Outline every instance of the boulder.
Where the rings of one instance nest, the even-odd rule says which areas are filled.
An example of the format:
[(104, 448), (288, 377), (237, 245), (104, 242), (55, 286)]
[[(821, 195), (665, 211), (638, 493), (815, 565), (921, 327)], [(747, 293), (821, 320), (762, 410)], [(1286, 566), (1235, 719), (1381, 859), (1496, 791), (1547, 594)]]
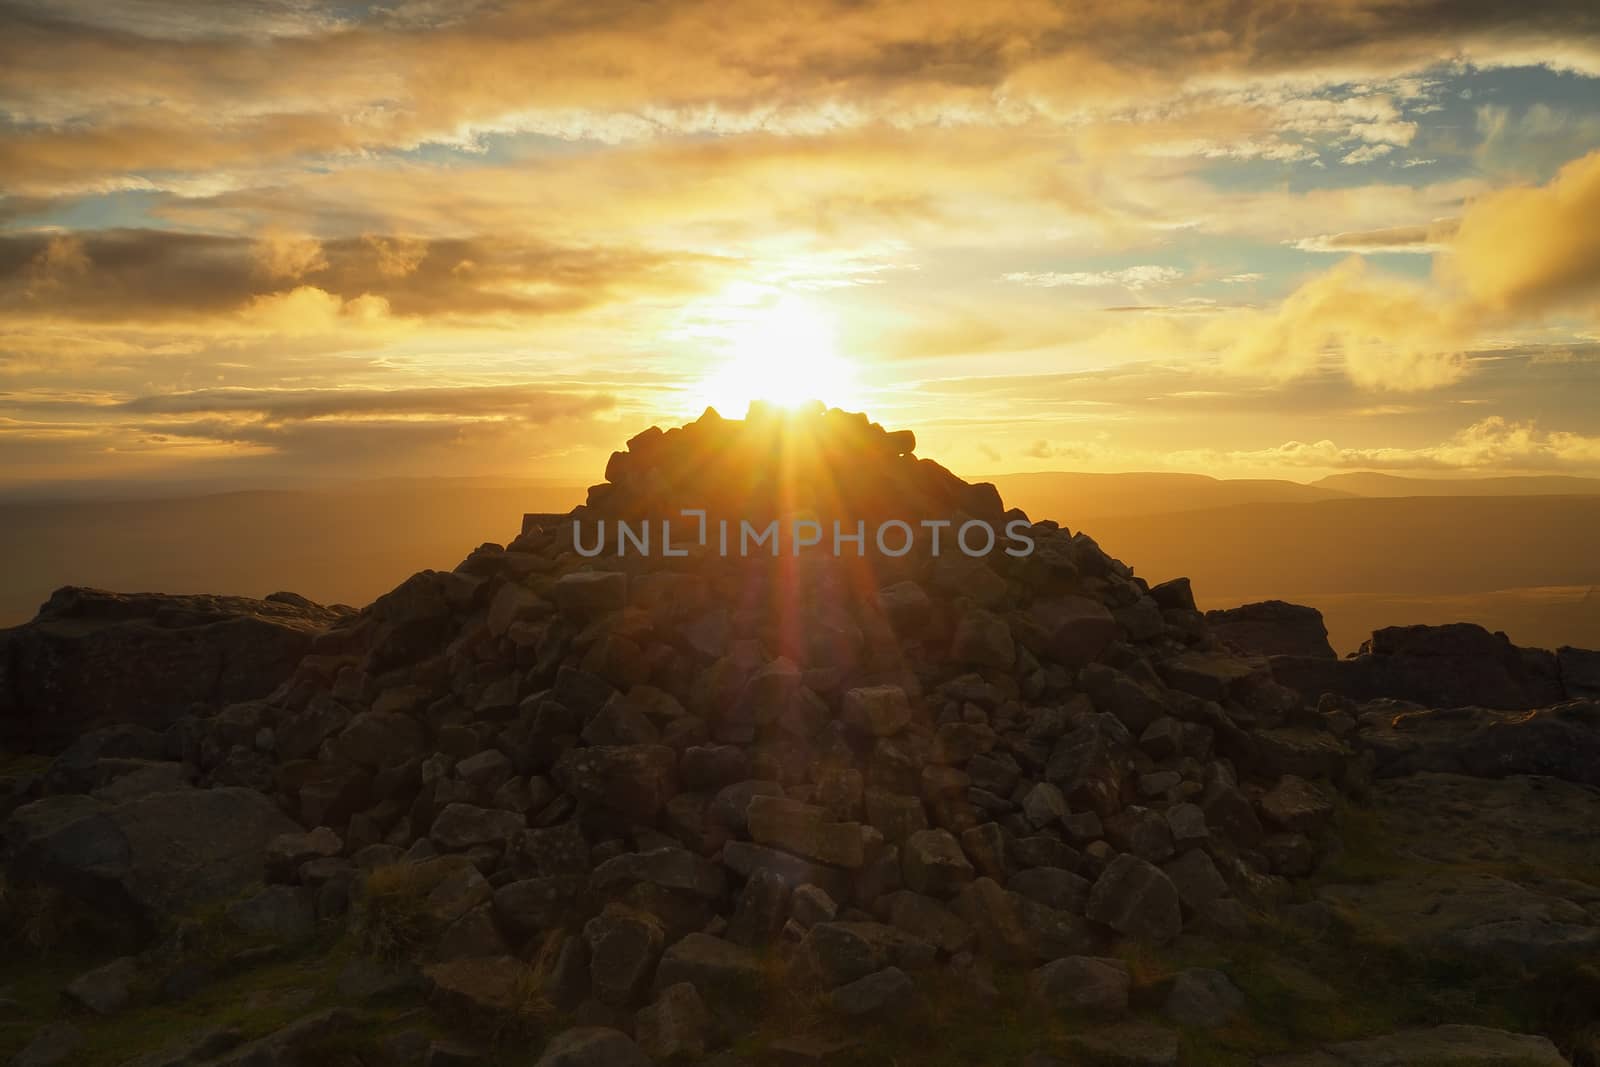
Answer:
[(975, 872), (955, 837), (942, 828), (915, 832), (907, 838), (901, 850), (903, 875), (906, 886), (916, 892), (938, 897), (952, 896), (965, 884), (974, 878)]
[(1180, 972), (1173, 981), (1163, 1005), (1163, 1015), (1184, 1026), (1211, 1028), (1223, 1026), (1245, 1008), (1245, 996), (1226, 975), (1214, 969), (1192, 968)]
[(1128, 853), (1116, 857), (1096, 881), (1090, 893), (1086, 911), (1088, 918), (1105, 925), (1128, 937), (1161, 945), (1177, 936), (1182, 927), (1179, 894), (1172, 882), (1160, 869)]
[(1338, 659), (1330, 643), (1321, 612), (1314, 608), (1274, 599), (1230, 608), (1205, 612), (1206, 621), (1212, 633), (1225, 643), (1244, 653), (1269, 656), (1286, 655), (1328, 660)]
[(1127, 963), (1119, 959), (1099, 957), (1069, 956), (1049, 962), (1029, 975), (1029, 996), (1038, 1003), (1051, 1009), (1086, 1012), (1101, 1017), (1117, 1016), (1127, 1013), (1132, 979)]
[(663, 989), (654, 1002), (637, 1013), (634, 1030), (639, 1049), (653, 1060), (670, 1060), (675, 1058), (697, 1060), (705, 1054), (713, 1021), (709, 1010), (693, 985), (687, 982), (679, 982)]
[(3, 827), (7, 851), (6, 877), (13, 885), (38, 885), (58, 890), (98, 908), (120, 912), (152, 924), (181, 915), (194, 907), (235, 896), (264, 879), (266, 846), (274, 837), (300, 831), (268, 798), (253, 790), (234, 787), (214, 789), (188, 789), (148, 795), (114, 806), (81, 795), (50, 796), (17, 809)]
[(56, 590), (31, 622), (0, 632), (0, 745), (15, 749), (50, 751), (59, 749), (97, 723), (135, 723), (162, 730), (197, 705), (213, 709), (266, 696), (288, 678), (319, 636), (348, 615), (348, 609), (326, 608), (286, 592), (258, 600), (244, 597), (123, 594), (70, 586)]
[(618, 1030), (604, 1027), (575, 1027), (559, 1034), (548, 1042), (535, 1067), (653, 1067), (649, 1056), (625, 1034)]
[(828, 998), (832, 1009), (843, 1016), (877, 1022), (905, 1014), (917, 1004), (919, 999), (916, 987), (911, 978), (898, 967), (891, 966), (833, 989)]
[(666, 745), (638, 745), (596, 746), (569, 749), (557, 760), (551, 776), (565, 792), (577, 799), (613, 809), (646, 822), (651, 821), (675, 791), (674, 778), (676, 754)]

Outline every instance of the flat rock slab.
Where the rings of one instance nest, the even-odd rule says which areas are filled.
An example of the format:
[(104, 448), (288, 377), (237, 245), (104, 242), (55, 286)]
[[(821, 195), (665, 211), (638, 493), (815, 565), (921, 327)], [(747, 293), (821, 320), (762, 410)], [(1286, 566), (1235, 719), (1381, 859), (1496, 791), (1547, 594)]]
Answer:
[(1428, 951), (1460, 952), (1535, 970), (1600, 955), (1600, 886), (1562, 875), (1566, 870), (1584, 871), (1592, 859), (1593, 826), (1600, 824), (1600, 792), (1557, 780), (1520, 777), (1495, 780), (1431, 773), (1379, 783), (1374, 794), (1386, 840), (1405, 872), (1371, 884), (1324, 886), (1317, 894), (1381, 936)]
[(1179, 1062), (1179, 1037), (1177, 1031), (1143, 1023), (1126, 1023), (1116, 1025), (1082, 1030), (1069, 1034), (1066, 1040), (1071, 1047), (1096, 1058), (1098, 1062), (1136, 1067), (1175, 1067)]
[(1569, 1063), (1549, 1040), (1541, 1036), (1512, 1033), (1485, 1027), (1465, 1025), (1442, 1025), (1437, 1027), (1406, 1030), (1379, 1037), (1329, 1045), (1324, 1050), (1341, 1067), (1416, 1067), (1421, 1064), (1442, 1063), (1460, 1067), (1513, 1064), (1517, 1067), (1570, 1067)]

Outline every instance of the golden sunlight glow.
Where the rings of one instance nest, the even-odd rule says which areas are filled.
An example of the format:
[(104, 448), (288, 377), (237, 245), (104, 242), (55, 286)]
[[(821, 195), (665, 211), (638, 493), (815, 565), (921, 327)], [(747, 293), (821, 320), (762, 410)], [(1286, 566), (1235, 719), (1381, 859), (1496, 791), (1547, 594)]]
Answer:
[(854, 366), (837, 351), (835, 325), (830, 314), (803, 298), (785, 295), (770, 303), (740, 310), (720, 332), (727, 346), (727, 357), (697, 387), (699, 402), (716, 408), (724, 417), (743, 417), (751, 401), (762, 400), (789, 408), (812, 399), (829, 405), (849, 408), (860, 405)]

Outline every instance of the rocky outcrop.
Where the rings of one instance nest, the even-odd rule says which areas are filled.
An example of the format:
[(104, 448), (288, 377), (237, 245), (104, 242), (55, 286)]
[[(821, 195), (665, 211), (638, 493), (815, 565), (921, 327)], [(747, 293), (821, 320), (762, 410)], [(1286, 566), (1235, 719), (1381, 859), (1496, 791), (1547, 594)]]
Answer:
[(1337, 656), (1329, 641), (1321, 612), (1314, 608), (1278, 600), (1267, 600), (1233, 608), (1206, 611), (1205, 616), (1209, 628), (1222, 642), (1247, 654), (1301, 657), (1334, 661)]
[[(354, 615), (280, 601), (307, 651), (286, 675), (260, 670), (246, 698), (215, 683), (184, 705), (160, 672), (135, 704), (138, 723), (85, 732), (45, 769), (0, 779), (6, 885), (45, 887), (158, 932), (185, 929), (182, 910), (227, 899), (219, 920), (263, 943), (303, 951), (327, 925), (351, 922), (356, 942), (417, 981), (379, 988), (424, 993), (430, 1010), (487, 1034), (558, 1016), (573, 1027), (537, 1044), (543, 1064), (637, 1063), (715, 1053), (757, 1018), (788, 1024), (783, 995), (816, 1030), (766, 1042), (779, 1062), (826, 1062), (877, 1022), (927, 1020), (929, 983), (960, 981), (977, 1003), (997, 1002), (996, 969), (1024, 970), (1037, 1005), (1074, 1016), (1063, 1051), (1138, 1063), (1178, 1064), (1181, 1026), (1228, 1032), (1261, 993), (1229, 970), (1186, 965), (1165, 981), (1123, 961), (1250, 933), (1254, 915), (1292, 899), (1293, 921), (1325, 926), (1346, 907), (1405, 916), (1405, 905), (1367, 882), (1314, 899), (1290, 885), (1338, 856), (1340, 823), (1381, 767), (1445, 765), (1477, 774), (1579, 774), (1587, 711), (1486, 720), (1460, 732), (1332, 698), (1282, 685), (1244, 624), (1286, 620), (1273, 662), (1332, 664), (1318, 619), (1284, 607), (1217, 621), (1237, 636), (1220, 640), (1181, 580), (1152, 588), (1085, 534), (1006, 510), (997, 495), (914, 455), (915, 440), (842, 412), (814, 410), (646, 431), (610, 460), (605, 483), (569, 516), (532, 516), (511, 543), (482, 545), (451, 572), (423, 571)], [(1541, 964), (1593, 946), (1568, 887), (1434, 886), (1436, 910), (1470, 933), (1414, 922), (1438, 941)], [(1425, 679), (1488, 647), (1474, 635), (1385, 633), (1364, 656)], [(822, 537), (749, 553), (718, 551), (718, 515), (818, 522)], [(833, 519), (891, 519), (944, 531), (944, 550), (831, 543)], [(1003, 522), (1032, 550), (965, 552), (952, 530)], [(144, 611), (84, 627), (111, 661), (140, 654), (99, 630), (162, 631)], [(408, 1062), (478, 1062), (473, 1048), (423, 1039)], [(1501, 674), (1535, 686), (1539, 664), (1491, 642)], [(79, 1002), (121, 1006), (119, 989), (94, 970)], [(631, 539), (656, 520), (675, 522), (671, 553), (657, 525), (653, 552)], [(28, 625), (67, 642), (72, 613)], [(691, 537), (681, 509), (705, 509), (712, 533)], [(325, 1039), (290, 1027), (283, 1057)], [(179, 933), (132, 958), (154, 967)], [(216, 618), (165, 627), (175, 633), (232, 625)], [(278, 1056), (254, 1041), (234, 1055)]]
[(1600, 787), (1600, 702), (1589, 700), (1568, 702), (1528, 712), (1508, 712), (1476, 707), (1435, 710), (1373, 705), (1361, 716), (1361, 743), (1375, 753), (1377, 774), (1388, 778), (1425, 771), (1458, 773), (1493, 779), (1513, 775), (1539, 775)]
[(150, 794), (115, 805), (77, 793), (44, 797), (17, 809), (4, 824), (4, 872), (7, 884), (17, 887), (40, 887), (59, 891), (105, 915), (126, 919), (153, 931), (201, 904), (223, 900), (263, 881), (268, 843), (280, 835), (300, 829), (262, 794), (243, 788), (185, 789)]
[(278, 593), (263, 599), (202, 595), (123, 594), (66, 586), (54, 593), (31, 622), (0, 632), (0, 745), (46, 751), (57, 749), (91, 726), (107, 723), (134, 723), (160, 729), (197, 708), (216, 709), (230, 703), (267, 696), (311, 650), (316, 636), (349, 614), (348, 609), (322, 607), (294, 594)]
[(1313, 699), (1326, 692), (1360, 701), (1388, 698), (1443, 708), (1471, 705), (1506, 710), (1527, 710), (1591, 695), (1596, 681), (1591, 652), (1564, 648), (1560, 654), (1515, 646), (1503, 632), (1492, 633), (1473, 623), (1455, 623), (1446, 625), (1389, 627), (1374, 632), (1357, 654), (1341, 660), (1306, 654), (1269, 654), (1273, 677)]

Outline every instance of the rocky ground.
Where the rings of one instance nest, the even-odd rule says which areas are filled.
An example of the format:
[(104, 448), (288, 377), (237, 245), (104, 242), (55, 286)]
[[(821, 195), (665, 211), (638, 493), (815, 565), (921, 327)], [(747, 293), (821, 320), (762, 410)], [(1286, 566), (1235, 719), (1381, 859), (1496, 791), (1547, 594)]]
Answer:
[[(724, 558), (578, 554), (567, 517), (533, 517), (510, 544), (481, 546), (451, 572), (422, 572), (360, 612), (303, 602), (59, 592), (34, 623), (0, 634), (0, 834), (0, 1054), (19, 1064), (722, 1064), (1258, 1064), (1275, 1067), (1600, 1064), (1600, 721), (1593, 652), (1523, 650), (1473, 627), (1381, 631), (1359, 657), (1341, 662), (1317, 647), (1315, 612), (1280, 603), (1200, 616), (1184, 580), (1151, 587), (1083, 534), (1035, 521), (1033, 555)], [(577, 519), (675, 517), (679, 505), (728, 514), (810, 513), (1027, 523), (994, 494), (915, 456), (912, 438), (833, 411), (647, 431), (616, 456)]]

